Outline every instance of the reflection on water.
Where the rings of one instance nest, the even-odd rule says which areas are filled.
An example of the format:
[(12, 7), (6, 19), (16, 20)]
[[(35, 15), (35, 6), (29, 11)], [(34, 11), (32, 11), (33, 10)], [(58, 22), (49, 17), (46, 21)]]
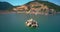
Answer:
[[(1, 31), (0, 32), (60, 32), (60, 14), (54, 15), (55, 16), (50, 16), (38, 15), (26, 14), (0, 14), (0, 25)], [(39, 27), (35, 29), (26, 27), (25, 22), (27, 22), (25, 21), (29, 19), (32, 18), (38, 22), (39, 23)]]

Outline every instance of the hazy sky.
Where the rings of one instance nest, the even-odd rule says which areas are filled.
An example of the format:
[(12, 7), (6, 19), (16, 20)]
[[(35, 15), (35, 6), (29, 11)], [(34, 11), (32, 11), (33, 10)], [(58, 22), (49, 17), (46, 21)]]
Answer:
[[(1, 1), (3, 2), (4, 1), (8, 2), (15, 6), (18, 5), (22, 5), (30, 1), (33, 1), (31, 0), (0, 0)], [(60, 6), (60, 0), (45, 0), (53, 3), (54, 3)]]

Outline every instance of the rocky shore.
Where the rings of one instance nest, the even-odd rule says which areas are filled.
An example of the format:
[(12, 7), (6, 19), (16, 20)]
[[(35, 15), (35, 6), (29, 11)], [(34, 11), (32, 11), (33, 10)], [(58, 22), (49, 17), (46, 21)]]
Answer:
[(60, 14), (60, 12), (56, 12), (52, 14), (47, 13), (37, 12), (18, 12), (20, 11), (16, 12), (13, 11), (9, 12), (0, 12), (0, 14), (9, 14), (13, 13), (22, 14), (30, 14), (41, 15), (51, 15)]

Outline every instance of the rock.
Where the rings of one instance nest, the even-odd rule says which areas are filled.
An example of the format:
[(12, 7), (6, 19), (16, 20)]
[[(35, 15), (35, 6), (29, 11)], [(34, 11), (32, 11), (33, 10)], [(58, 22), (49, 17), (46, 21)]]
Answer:
[(34, 20), (32, 19), (30, 19), (26, 21), (26, 26), (31, 27), (38, 27), (38, 23)]

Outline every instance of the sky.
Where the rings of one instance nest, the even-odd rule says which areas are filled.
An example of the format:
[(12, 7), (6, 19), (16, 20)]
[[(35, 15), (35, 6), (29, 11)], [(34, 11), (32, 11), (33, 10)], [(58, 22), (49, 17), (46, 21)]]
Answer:
[[(34, 1), (32, 0), (0, 0), (1, 2), (5, 2), (3, 1), (8, 2), (11, 4), (15, 6), (20, 5), (22, 5), (31, 1)], [(48, 1), (54, 3), (55, 3), (55, 4), (60, 6), (60, 0), (46, 0), (44, 1)]]

